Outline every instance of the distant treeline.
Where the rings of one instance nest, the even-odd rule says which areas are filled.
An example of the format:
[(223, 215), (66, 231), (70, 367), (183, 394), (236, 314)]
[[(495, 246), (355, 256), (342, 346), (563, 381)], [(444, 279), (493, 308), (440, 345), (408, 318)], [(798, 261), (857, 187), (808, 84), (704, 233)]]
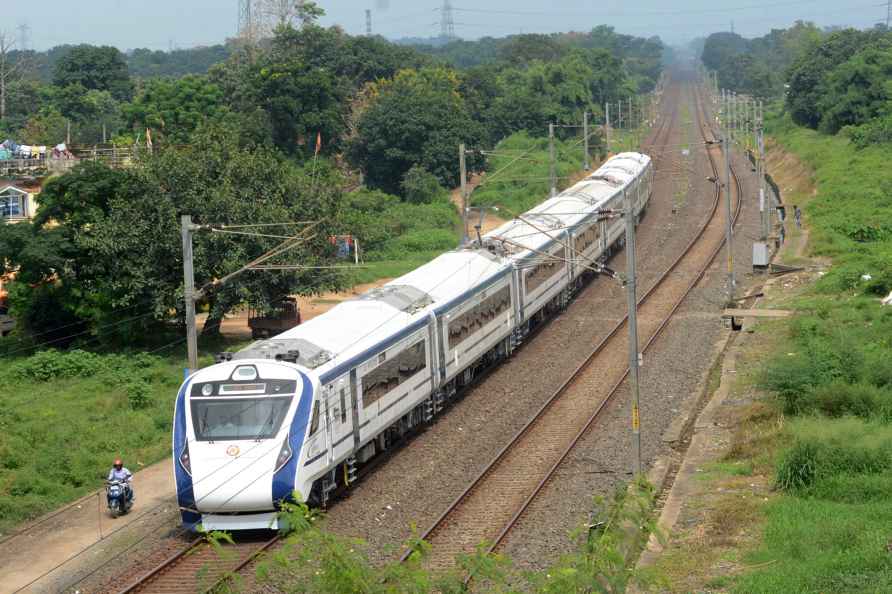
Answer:
[(798, 22), (792, 28), (774, 31), (763, 37), (748, 40), (731, 33), (714, 33), (703, 43), (702, 58), (704, 65), (717, 73), (720, 87), (764, 98), (783, 98), (785, 107), (794, 123), (830, 134), (845, 133), (859, 146), (892, 141), (892, 44), (892, 32), (882, 24), (867, 30), (821, 30), (811, 23)]

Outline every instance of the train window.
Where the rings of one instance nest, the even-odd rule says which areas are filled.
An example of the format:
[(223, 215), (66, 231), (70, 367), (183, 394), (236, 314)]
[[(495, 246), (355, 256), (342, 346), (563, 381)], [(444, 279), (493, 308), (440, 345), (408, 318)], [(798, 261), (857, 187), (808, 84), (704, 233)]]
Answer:
[(346, 422), (346, 389), (341, 387), (340, 392), (341, 419), (342, 424)]
[(416, 374), (426, 368), (426, 353), (425, 342), (421, 340), (391, 358), (387, 361), (368, 372), (361, 378), (362, 388), (363, 407), (367, 408), (379, 399)]
[(599, 224), (596, 222), (589, 226), (586, 230), (578, 234), (575, 239), (575, 251), (580, 254), (587, 250), (598, 241), (599, 235)]
[(319, 427), (320, 415), (319, 404), (319, 400), (314, 401), (314, 402), (309, 433), (309, 436), (313, 436), (317, 431)]
[(526, 276), (525, 291), (527, 295), (533, 292), (563, 268), (566, 255), (565, 248), (561, 247), (560, 249), (549, 256), (539, 256), (543, 260), (531, 268)]
[(470, 336), (493, 320), (502, 313), (511, 308), (510, 288), (507, 285), (484, 299), (479, 303), (450, 321), (448, 327), (449, 348), (454, 348)]
[(191, 403), (191, 412), (195, 434), (198, 441), (264, 439), (273, 438), (278, 432), (286, 416), (293, 397), (282, 397), (240, 398), (192, 398)]

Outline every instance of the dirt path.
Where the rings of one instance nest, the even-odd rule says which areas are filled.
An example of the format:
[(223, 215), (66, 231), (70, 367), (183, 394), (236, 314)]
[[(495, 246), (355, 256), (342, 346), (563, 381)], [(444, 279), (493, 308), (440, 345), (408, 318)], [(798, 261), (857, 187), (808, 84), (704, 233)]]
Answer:
[(65, 584), (58, 581), (61, 575), (69, 570), (54, 572), (53, 569), (67, 562), (82, 564), (104, 557), (113, 543), (120, 543), (122, 538), (131, 538), (138, 525), (151, 520), (157, 515), (168, 514), (176, 508), (174, 479), (170, 461), (165, 461), (135, 472), (133, 482), (136, 500), (129, 514), (116, 519), (111, 518), (106, 509), (104, 489), (76, 501), (60, 513), (55, 512), (22, 528), (23, 532), (2, 543), (2, 555), (0, 559), (0, 593), (16, 592), (21, 589), (26, 592), (59, 592)]
[[(485, 234), (497, 228), (507, 221), (491, 211), (486, 211), (481, 229), (481, 234)], [(461, 215), (462, 205), (461, 189), (460, 187), (453, 190), (450, 195), (450, 200)], [(468, 189), (469, 195), (473, 192), (475, 188), (481, 184), (484, 178), (481, 174), (474, 174), (468, 184)], [(473, 229), (474, 224), (478, 221), (479, 213), (473, 210), (469, 215), (469, 229)]]

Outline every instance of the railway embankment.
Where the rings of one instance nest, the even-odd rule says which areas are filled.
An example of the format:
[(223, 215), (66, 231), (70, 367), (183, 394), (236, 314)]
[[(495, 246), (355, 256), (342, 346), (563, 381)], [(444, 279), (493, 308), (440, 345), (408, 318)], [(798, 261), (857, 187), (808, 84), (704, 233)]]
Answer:
[(736, 335), (726, 351), (709, 404), (697, 420), (689, 449), (663, 507), (659, 523), (669, 539), (663, 545), (653, 540), (640, 561), (665, 577), (661, 592), (822, 592), (889, 591), (892, 587), (892, 517), (887, 500), (892, 488), (892, 360), (889, 356), (892, 309), (879, 301), (890, 289), (892, 211), (890, 173), (882, 167), (882, 147), (857, 150), (843, 137), (827, 137), (776, 118), (769, 123), (773, 139), (768, 168), (781, 190), (790, 215), (795, 204), (804, 211), (801, 229), (791, 215), (787, 220), (786, 244), (779, 254), (780, 262), (801, 267), (801, 271), (768, 280), (759, 307), (796, 310), (793, 319), (758, 322)]

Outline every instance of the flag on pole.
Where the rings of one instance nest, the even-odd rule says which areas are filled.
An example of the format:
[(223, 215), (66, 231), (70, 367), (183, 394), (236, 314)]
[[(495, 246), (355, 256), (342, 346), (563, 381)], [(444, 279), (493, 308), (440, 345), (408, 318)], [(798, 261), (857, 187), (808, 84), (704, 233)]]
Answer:
[(318, 156), (319, 153), (321, 149), (321, 145), (322, 141), (321, 136), (321, 131), (317, 132), (317, 136), (315, 150), (314, 156)]

